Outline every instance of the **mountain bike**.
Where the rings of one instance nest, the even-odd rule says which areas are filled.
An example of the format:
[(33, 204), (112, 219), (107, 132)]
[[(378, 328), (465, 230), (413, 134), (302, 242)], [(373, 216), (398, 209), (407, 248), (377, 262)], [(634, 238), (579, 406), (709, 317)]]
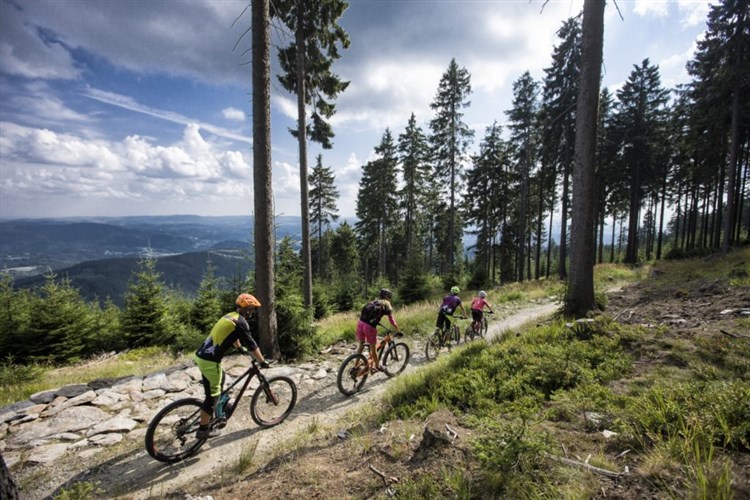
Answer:
[[(403, 336), (403, 332), (395, 332), (379, 324), (386, 332), (385, 336), (376, 343), (376, 348), (383, 372), (390, 378), (403, 372), (407, 366), (410, 356), (409, 346), (405, 343), (394, 340)], [(337, 384), (339, 391), (346, 396), (350, 396), (360, 390), (370, 374), (378, 371), (369, 355), (366, 356), (362, 353), (354, 353), (347, 357), (342, 363), (338, 371)], [(365, 343), (363, 348), (369, 351), (369, 344)]]
[[(222, 391), (219, 401), (225, 400), (222, 417), (213, 416), (209, 424), (210, 429), (225, 427), (235, 411), (251, 380), (257, 376), (259, 384), (250, 401), (250, 414), (254, 422), (262, 428), (269, 428), (282, 423), (289, 415), (297, 402), (297, 386), (291, 379), (285, 376), (266, 377), (260, 370), (260, 366), (255, 359), (251, 359), (251, 366), (226, 389)], [(151, 457), (161, 462), (172, 463), (183, 460), (193, 455), (206, 442), (207, 438), (200, 439), (195, 436), (199, 426), (202, 400), (195, 398), (187, 398), (175, 401), (167, 405), (155, 415), (149, 424), (145, 437), (145, 447)], [(242, 386), (234, 399), (230, 399), (230, 391), (242, 382)]]
[(434, 332), (427, 337), (425, 345), (425, 354), (427, 361), (436, 359), (444, 348), (450, 351), (452, 346), (451, 341), (458, 345), (461, 338), (460, 328), (455, 322), (456, 319), (468, 319), (464, 316), (456, 316), (446, 315), (447, 322), (442, 330), (436, 327)]
[(493, 312), (487, 311), (482, 315), (482, 322), (478, 322), (472, 321), (466, 328), (464, 334), (464, 341), (466, 342), (471, 341), (478, 337), (484, 338), (486, 333), (488, 329), (488, 323), (487, 314), (493, 314)]

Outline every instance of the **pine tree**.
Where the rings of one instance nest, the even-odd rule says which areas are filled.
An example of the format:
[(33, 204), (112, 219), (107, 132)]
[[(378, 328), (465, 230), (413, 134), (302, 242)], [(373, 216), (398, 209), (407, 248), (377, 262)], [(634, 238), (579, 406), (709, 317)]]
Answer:
[(469, 187), (465, 200), (466, 221), (477, 227), (476, 253), (473, 285), (479, 287), (495, 279), (493, 250), (502, 224), (507, 222), (507, 212), (508, 200), (516, 199), (514, 175), (511, 171), (507, 144), (502, 140), (502, 128), (496, 123), (486, 129), (485, 136), (479, 146), (479, 153), (473, 159), (471, 168), (467, 172), (467, 183)]
[(310, 219), (316, 230), (317, 238), (317, 277), (323, 277), (327, 274), (324, 266), (326, 255), (323, 237), (324, 227), (330, 228), (331, 223), (339, 219), (336, 201), (339, 195), (335, 185), (335, 177), (331, 168), (323, 166), (322, 155), (318, 155), (316, 164), (309, 178), (310, 189)]
[(467, 152), (474, 133), (462, 120), (463, 110), (469, 106), (468, 96), (471, 92), (470, 75), (465, 68), (460, 68), (453, 58), (448, 68), (441, 78), (436, 95), (430, 106), (435, 112), (435, 117), (430, 121), (432, 153), (437, 180), (444, 182), (442, 195), (447, 196), (447, 231), (445, 235), (447, 239), (443, 246), (447, 252), (446, 259), (450, 275), (455, 273), (456, 256), (457, 250), (461, 248), (462, 233), (459, 229), (457, 209), (461, 195), (460, 182), (464, 163), (468, 160)]
[(15, 290), (13, 286), (13, 280), (8, 274), (0, 274), (0, 353), (11, 354), (21, 362), (26, 356), (29, 342), (27, 330), (32, 317), (31, 302), (31, 296), (28, 290)]
[[(723, 0), (718, 4), (710, 6), (705, 37), (697, 42), (698, 46), (694, 60), (688, 64), (688, 71), (695, 79), (691, 86), (691, 91), (695, 104), (695, 119), (699, 122), (703, 121), (705, 128), (713, 132), (710, 137), (703, 137), (702, 145), (707, 146), (711, 144), (720, 146), (715, 163), (720, 165), (719, 179), (727, 178), (726, 197), (726, 212), (723, 216), (723, 231), (722, 248), (725, 253), (734, 241), (734, 227), (738, 225), (740, 211), (736, 210), (739, 190), (741, 146), (748, 143), (747, 118), (750, 114), (750, 82), (747, 77), (750, 60), (750, 14), (748, 0)], [(724, 190), (723, 182), (720, 181), (720, 197)], [(722, 203), (719, 199), (715, 206), (720, 207)]]
[(332, 260), (333, 286), (334, 291), (333, 298), (339, 310), (349, 310), (354, 307), (361, 288), (360, 267), (360, 259), (354, 230), (347, 222), (343, 222), (336, 229), (331, 239), (331, 253), (337, 257)]
[(638, 259), (638, 231), (640, 220), (640, 212), (649, 185), (654, 179), (654, 170), (658, 164), (657, 155), (663, 143), (666, 121), (666, 106), (668, 99), (668, 91), (661, 87), (658, 67), (650, 64), (649, 60), (645, 59), (640, 66), (636, 65), (622, 88), (616, 92), (619, 101), (616, 125), (621, 138), (621, 153), (629, 185), (629, 217), (628, 240), (625, 263), (636, 263)]
[[(387, 129), (375, 151), (380, 157), (367, 163), (363, 168), (363, 173), (360, 181), (357, 201), (356, 214), (359, 219), (355, 226), (360, 244), (360, 253), (365, 263), (366, 279), (369, 283), (375, 276), (386, 276), (386, 261), (387, 249), (391, 243), (389, 239), (392, 220), (396, 213), (397, 203), (396, 197), (397, 189), (397, 164), (396, 149), (391, 132)], [(375, 267), (374, 272), (370, 271), (371, 266)]]
[(200, 332), (209, 332), (223, 311), (220, 303), (218, 281), (214, 274), (214, 267), (209, 255), (207, 262), (205, 271), (198, 289), (196, 298), (192, 303), (189, 316), (191, 324)]
[(524, 281), (524, 270), (530, 209), (529, 203), (530, 195), (530, 181), (536, 160), (536, 138), (538, 134), (536, 123), (539, 104), (537, 100), (538, 92), (538, 85), (527, 70), (513, 85), (513, 108), (505, 113), (509, 120), (508, 127), (511, 132), (510, 142), (513, 146), (513, 156), (519, 172), (518, 178), (520, 182), (517, 211), (518, 234), (520, 238), (518, 242), (516, 266), (518, 281)]
[(553, 49), (552, 65), (545, 70), (543, 97), (542, 124), (545, 134), (543, 138), (546, 158), (545, 162), (556, 166), (555, 171), (562, 173), (561, 214), (558, 272), (559, 278), (564, 279), (567, 275), (567, 240), (570, 193), (570, 178), (573, 166), (575, 131), (575, 114), (580, 76), (581, 27), (579, 19), (567, 19), (558, 32), (558, 36), (561, 40), (560, 44)]
[(399, 135), (398, 144), (399, 160), (401, 164), (403, 176), (403, 187), (398, 193), (399, 205), (403, 218), (405, 237), (405, 260), (410, 262), (416, 253), (422, 253), (429, 211), (430, 195), (428, 178), (430, 174), (430, 154), (428, 141), (422, 130), (416, 123), (416, 117), (412, 112), (404, 133)]
[(26, 333), (29, 344), (29, 355), (32, 359), (59, 362), (76, 361), (86, 354), (86, 348), (90, 338), (95, 334), (96, 318), (77, 290), (73, 288), (68, 278), (57, 281), (55, 274), (50, 274), (37, 294), (32, 298), (31, 307), (32, 315)]
[(168, 345), (172, 339), (172, 334), (167, 330), (165, 322), (166, 307), (164, 287), (161, 278), (161, 274), (156, 271), (156, 259), (146, 257), (138, 261), (138, 268), (133, 274), (124, 297), (124, 307), (121, 323), (124, 337), (129, 347), (140, 347), (154, 345)]
[[(335, 112), (335, 105), (332, 101), (349, 85), (331, 70), (333, 62), (340, 58), (339, 45), (346, 49), (349, 45), (348, 34), (336, 23), (348, 6), (348, 2), (341, 0), (275, 0), (272, 15), (281, 19), (295, 35), (294, 43), (279, 50), (279, 60), (284, 73), (278, 77), (284, 89), (297, 95), (297, 129), (291, 133), (297, 138), (299, 146), (302, 228), (303, 291), (306, 307), (312, 306), (312, 279), (309, 218), (307, 155), (307, 137), (329, 150), (332, 146), (331, 140), (334, 134), (330, 125), (326, 120), (331, 118)], [(305, 105), (312, 106), (311, 120), (312, 126), (307, 126)]]

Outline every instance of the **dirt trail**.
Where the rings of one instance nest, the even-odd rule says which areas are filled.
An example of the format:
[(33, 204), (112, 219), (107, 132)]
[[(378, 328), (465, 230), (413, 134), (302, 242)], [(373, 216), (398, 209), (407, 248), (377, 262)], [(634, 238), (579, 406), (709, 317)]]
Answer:
[[(208, 477), (219, 475), (231, 475), (240, 458), (251, 453), (254, 445), (253, 463), (264, 463), (279, 445), (311, 425), (334, 425), (342, 415), (380, 397), (390, 382), (383, 374), (370, 377), (359, 394), (346, 398), (337, 390), (335, 379), (339, 363), (350, 351), (327, 358), (323, 363), (329, 368), (326, 377), (315, 381), (308, 379), (298, 389), (298, 401), (294, 411), (287, 421), (274, 428), (262, 430), (251, 420), (247, 406), (238, 410), (220, 436), (211, 440), (193, 457), (179, 464), (168, 465), (152, 460), (142, 447), (134, 451), (116, 456), (103, 463), (95, 455), (88, 463), (68, 461), (54, 466), (57, 485), (42, 486), (36, 491), (26, 491), (26, 498), (45, 498), (62, 485), (85, 481), (97, 485), (99, 496), (106, 498), (117, 497), (139, 499), (158, 497), (163, 498), (171, 493), (180, 492), (198, 494), (209, 482)], [(527, 323), (541, 319), (553, 313), (558, 304), (547, 302), (522, 309), (491, 321), (487, 336), (494, 337), (507, 330), (514, 330)], [(426, 362), (421, 339), (406, 338), (411, 350), (411, 358), (406, 372), (417, 370)], [(266, 370), (268, 376), (296, 369), (284, 366)], [(141, 429), (138, 438), (141, 442), (146, 429)], [(241, 404), (248, 405), (250, 400), (246, 396)]]

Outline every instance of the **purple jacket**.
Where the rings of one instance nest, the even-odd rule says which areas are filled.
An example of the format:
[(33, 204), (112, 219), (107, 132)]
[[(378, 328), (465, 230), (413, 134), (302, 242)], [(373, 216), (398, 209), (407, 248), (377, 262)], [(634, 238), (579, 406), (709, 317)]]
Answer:
[(448, 295), (444, 297), (443, 302), (440, 307), (440, 311), (446, 314), (452, 315), (457, 308), (461, 305), (461, 301), (458, 295)]

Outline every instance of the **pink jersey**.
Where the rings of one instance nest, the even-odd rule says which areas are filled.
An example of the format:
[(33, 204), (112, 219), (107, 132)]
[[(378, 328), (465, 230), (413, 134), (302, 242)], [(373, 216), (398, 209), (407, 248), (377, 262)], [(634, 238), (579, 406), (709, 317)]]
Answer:
[(485, 306), (491, 309), (491, 307), (487, 301), (483, 298), (477, 296), (472, 300), (470, 308), (473, 310), (478, 310), (482, 311)]

